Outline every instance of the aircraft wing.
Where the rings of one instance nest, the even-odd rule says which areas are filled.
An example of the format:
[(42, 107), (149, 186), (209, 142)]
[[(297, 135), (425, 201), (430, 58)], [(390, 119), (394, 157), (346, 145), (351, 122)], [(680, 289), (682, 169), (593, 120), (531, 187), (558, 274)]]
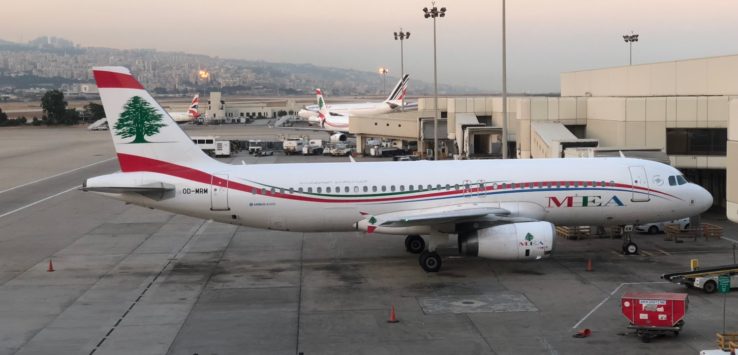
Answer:
[(476, 222), (486, 225), (492, 225), (521, 222), (537, 221), (539, 219), (531, 217), (516, 215), (506, 208), (497, 206), (494, 204), (487, 205), (479, 204), (461, 204), (459, 205), (428, 209), (403, 211), (371, 216), (357, 223), (357, 228), (371, 233), (384, 227), (392, 228), (401, 227), (427, 226)]

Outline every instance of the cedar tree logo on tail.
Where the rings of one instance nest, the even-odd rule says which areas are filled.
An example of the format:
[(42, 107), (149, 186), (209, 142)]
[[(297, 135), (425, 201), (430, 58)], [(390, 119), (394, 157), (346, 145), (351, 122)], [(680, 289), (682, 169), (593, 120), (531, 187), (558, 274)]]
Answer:
[(152, 136), (158, 133), (159, 129), (166, 126), (162, 119), (162, 115), (146, 101), (139, 96), (133, 96), (125, 105), (119, 119), (114, 126), (117, 135), (123, 138), (135, 137), (131, 143), (151, 143), (144, 138), (147, 136)]

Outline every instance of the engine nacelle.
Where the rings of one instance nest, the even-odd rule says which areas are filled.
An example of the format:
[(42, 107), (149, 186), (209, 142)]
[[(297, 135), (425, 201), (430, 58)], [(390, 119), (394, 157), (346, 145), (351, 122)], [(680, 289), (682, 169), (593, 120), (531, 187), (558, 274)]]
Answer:
[(538, 259), (550, 256), (554, 248), (555, 230), (554, 225), (548, 222), (525, 222), (506, 224), (467, 232), (459, 233), (458, 241), (459, 253), (468, 256), (477, 256), (485, 258), (501, 260), (515, 260)]
[(345, 142), (347, 139), (347, 135), (343, 133), (336, 133), (330, 136), (330, 142), (335, 143), (341, 142)]

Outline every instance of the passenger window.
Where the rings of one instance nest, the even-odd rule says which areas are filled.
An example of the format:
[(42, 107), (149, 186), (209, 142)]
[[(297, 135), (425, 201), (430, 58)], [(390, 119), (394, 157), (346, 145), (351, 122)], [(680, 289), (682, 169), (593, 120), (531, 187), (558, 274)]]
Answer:
[(399, 188), (402, 193), (403, 191), (404, 193), (405, 189), (404, 185), (400, 185)]
[(358, 186), (354, 186), (354, 193), (359, 193), (360, 191), (359, 192), (359, 188)]
[(451, 187), (449, 184), (446, 184), (445, 189), (448, 191), (450, 191)]
[(409, 190), (410, 191), (414, 191), (414, 185), (409, 185), (408, 191)]
[(344, 192), (347, 193), (351, 192), (350, 191), (350, 188), (347, 186), (344, 187)]
[(298, 189), (299, 193), (303, 193), (303, 188), (301, 187)]
[(377, 186), (375, 185), (373, 186), (372, 187), (372, 192), (377, 192)]
[(271, 194), (274, 195), (276, 190), (273, 186), (271, 189)]
[(391, 185), (390, 187), (390, 191), (393, 192), (395, 191), (395, 185)]
[(289, 194), (293, 194), (294, 193), (294, 189), (293, 188), (289, 188)]
[(368, 186), (363, 186), (363, 192), (368, 192)]
[(321, 187), (317, 187), (316, 189), (317, 193), (322, 193), (322, 188)]
[(340, 186), (336, 186), (335, 188), (335, 192), (338, 193), (342, 192), (341, 191)]
[(331, 193), (331, 187), (326, 187), (326, 193)]
[(384, 185), (381, 186), (381, 191), (384, 192), (386, 192), (386, 186)]
[(429, 191), (433, 189), (432, 185), (428, 184), (430, 185), (427, 185), (427, 190), (429, 190)]
[(312, 193), (312, 187), (308, 187), (307, 191), (308, 193)]

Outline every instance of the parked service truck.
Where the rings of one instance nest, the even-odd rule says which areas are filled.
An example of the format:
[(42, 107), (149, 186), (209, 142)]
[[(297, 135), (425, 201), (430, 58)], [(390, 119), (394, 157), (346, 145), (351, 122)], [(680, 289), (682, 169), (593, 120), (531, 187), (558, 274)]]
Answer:
[(303, 155), (319, 155), (323, 154), (323, 141), (320, 139), (310, 139), (306, 145), (303, 145), (302, 151)]
[(304, 140), (301, 138), (291, 138), (283, 140), (283, 150), (286, 155), (297, 154), (302, 153), (304, 144)]

